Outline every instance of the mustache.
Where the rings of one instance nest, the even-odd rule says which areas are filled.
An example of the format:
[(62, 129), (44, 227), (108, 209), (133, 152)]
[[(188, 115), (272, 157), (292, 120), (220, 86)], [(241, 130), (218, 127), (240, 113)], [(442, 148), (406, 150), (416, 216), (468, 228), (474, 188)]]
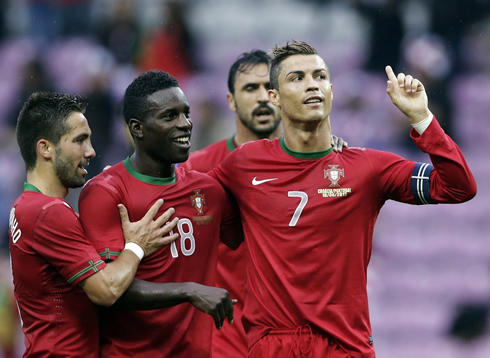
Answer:
[(270, 111), (271, 114), (274, 113), (274, 109), (270, 106), (267, 104), (260, 104), (258, 107), (253, 110), (252, 115), (256, 116), (258, 112), (263, 110), (265, 109), (269, 111)]

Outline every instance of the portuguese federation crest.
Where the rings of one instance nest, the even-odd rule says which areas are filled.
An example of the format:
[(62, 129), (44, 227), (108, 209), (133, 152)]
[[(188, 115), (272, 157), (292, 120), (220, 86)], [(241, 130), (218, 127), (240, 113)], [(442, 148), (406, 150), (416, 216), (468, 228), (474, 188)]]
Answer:
[(201, 194), (201, 189), (195, 189), (194, 191), (194, 195), (191, 195), (192, 208), (193, 207), (195, 207), (198, 212), (197, 215), (204, 215), (203, 209), (206, 204), (205, 199), (205, 194)]
[(328, 165), (330, 169), (324, 169), (324, 178), (328, 178), (331, 182), (332, 183), (328, 186), (331, 187), (337, 187), (341, 186), (338, 183), (341, 178), (345, 176), (344, 173), (344, 169), (339, 169), (338, 166), (340, 165)]

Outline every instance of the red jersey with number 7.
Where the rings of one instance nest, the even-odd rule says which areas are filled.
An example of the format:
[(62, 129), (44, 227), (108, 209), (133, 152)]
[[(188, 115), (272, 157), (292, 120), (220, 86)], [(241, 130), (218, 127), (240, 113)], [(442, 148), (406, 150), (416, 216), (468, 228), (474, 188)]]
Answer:
[(214, 170), (214, 175), (235, 197), (239, 206), (248, 249), (247, 286), (243, 319), (249, 347), (273, 329), (294, 329), (308, 324), (314, 331), (334, 340), (353, 357), (375, 357), (369, 317), (366, 283), (367, 269), (371, 253), (374, 226), (379, 212), (385, 201), (389, 199), (411, 204), (456, 203), (471, 199), (476, 194), (476, 183), (458, 146), (443, 132), (435, 118), (421, 137), (413, 130), (411, 136), (422, 151), (429, 153), (433, 165), (411, 161), (391, 153), (361, 148), (343, 149), (343, 153), (335, 153), (330, 149), (324, 152), (306, 153), (293, 152), (286, 147), (284, 138), (246, 143), (235, 150)]

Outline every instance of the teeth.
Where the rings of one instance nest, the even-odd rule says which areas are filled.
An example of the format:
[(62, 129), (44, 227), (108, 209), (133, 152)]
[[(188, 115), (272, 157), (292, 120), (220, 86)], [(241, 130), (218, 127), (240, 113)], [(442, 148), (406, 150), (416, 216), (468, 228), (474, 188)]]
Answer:
[(308, 100), (304, 103), (317, 103), (321, 101), (318, 99), (311, 99), (309, 100)]
[(174, 141), (179, 142), (188, 142), (190, 138), (188, 137), (182, 137), (174, 139)]

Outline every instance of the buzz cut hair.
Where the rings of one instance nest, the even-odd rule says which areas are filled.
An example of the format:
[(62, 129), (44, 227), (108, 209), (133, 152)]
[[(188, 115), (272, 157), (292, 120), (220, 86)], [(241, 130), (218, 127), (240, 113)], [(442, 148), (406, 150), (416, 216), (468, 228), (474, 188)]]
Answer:
[(123, 104), (123, 113), (125, 121), (129, 126), (129, 121), (132, 119), (137, 119), (143, 122), (145, 122), (147, 115), (152, 108), (153, 104), (148, 99), (149, 96), (158, 91), (175, 87), (179, 87), (179, 82), (175, 77), (164, 71), (158, 70), (150, 70), (139, 75), (127, 88), (124, 95)]

